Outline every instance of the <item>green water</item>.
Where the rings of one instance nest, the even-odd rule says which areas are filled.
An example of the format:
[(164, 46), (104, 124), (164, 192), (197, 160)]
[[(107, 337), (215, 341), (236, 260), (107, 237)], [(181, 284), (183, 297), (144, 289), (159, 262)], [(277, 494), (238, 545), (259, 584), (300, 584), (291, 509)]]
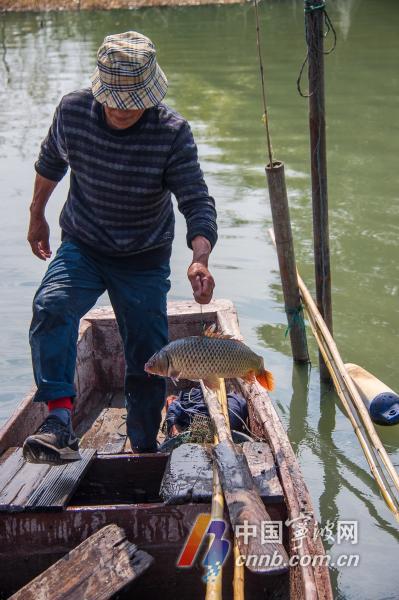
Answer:
[[(352, 552), (360, 555), (359, 567), (331, 569), (335, 598), (370, 600), (399, 598), (398, 535), (394, 520), (379, 496), (358, 443), (335, 395), (319, 384), (316, 347), (311, 339), (312, 368), (292, 368), (289, 344), (284, 335), (286, 325), (276, 257), (266, 233), (271, 221), (264, 176), (265, 150), (255, 37), (253, 8), (248, 4), (241, 6), (74, 13), (10, 14), (0, 15), (0, 235), (1, 247), (0, 270), (0, 421), (6, 419), (31, 384), (27, 331), (32, 297), (46, 266), (31, 255), (25, 239), (33, 176), (33, 162), (58, 100), (67, 91), (88, 85), (97, 48), (106, 34), (132, 29), (144, 32), (158, 44), (160, 62), (170, 81), (169, 103), (189, 119), (197, 140), (203, 171), (218, 205), (220, 237), (211, 262), (217, 285), (217, 296), (231, 298), (238, 308), (242, 331), (249, 344), (262, 353), (278, 384), (273, 397), (299, 459), (321, 524), (358, 519), (359, 543), (354, 546), (327, 541), (326, 546), (334, 556)], [(334, 323), (335, 338), (344, 360), (361, 364), (398, 391), (398, 319), (399, 115), (398, 36), (399, 4), (393, 0), (331, 0), (328, 7), (339, 37), (336, 51), (326, 58), (327, 132)], [(313, 291), (307, 104), (296, 92), (295, 80), (305, 52), (301, 2), (265, 2), (261, 7), (264, 54), (274, 155), (285, 162), (299, 270)], [(179, 217), (174, 249), (171, 300), (191, 296), (185, 272), (191, 257), (184, 240), (185, 224)], [(48, 210), (54, 250), (59, 240), (57, 218), (67, 190), (66, 178), (53, 196)], [(395, 464), (399, 464), (397, 428), (378, 430)]]

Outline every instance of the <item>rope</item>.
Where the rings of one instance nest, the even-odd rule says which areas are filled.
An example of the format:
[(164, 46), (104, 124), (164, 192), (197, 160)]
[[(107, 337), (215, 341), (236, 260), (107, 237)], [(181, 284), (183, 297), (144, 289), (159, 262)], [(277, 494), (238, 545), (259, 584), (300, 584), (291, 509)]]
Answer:
[(259, 64), (261, 83), (262, 94), (263, 110), (263, 117), (262, 119), (265, 126), (267, 145), (267, 150), (269, 158), (269, 164), (272, 169), (273, 167), (273, 156), (270, 133), (269, 128), (269, 124), (267, 104), (264, 77), (264, 71), (261, 48), (260, 41), (260, 26), (258, 6), (258, 0), (254, 0), (254, 3), (256, 26), (257, 47), (258, 51)]
[[(316, 11), (321, 10), (324, 14), (324, 23), (326, 30), (323, 36), (325, 39), (331, 31), (333, 37), (332, 47), (322, 53), (325, 55), (331, 54), (335, 50), (337, 42), (337, 37), (335, 29), (331, 20), (325, 8), (325, 0), (305, 0), (305, 4), (304, 11), (305, 15), (313, 13)], [(307, 19), (305, 16), (305, 37), (307, 45), (307, 53), (303, 62), (300, 68), (299, 74), (296, 82), (297, 90), (301, 97), (308, 98), (315, 93), (316, 89), (311, 93), (303, 93), (301, 87), (301, 82), (304, 69), (309, 59), (309, 53), (311, 49), (311, 41), (315, 37), (309, 34), (314, 32), (308, 30), (308, 23), (313, 24), (312, 19)]]
[(288, 324), (287, 328), (285, 332), (285, 339), (287, 336), (291, 329), (297, 324), (304, 332), (305, 330), (305, 323), (303, 315), (303, 305), (298, 306), (293, 308), (285, 307), (285, 311), (287, 316)]
[(316, 0), (313, 4), (311, 0), (305, 0), (305, 5), (304, 10), (305, 14), (308, 13), (313, 12), (317, 10), (324, 9), (325, 7), (325, 1), (323, 0)]

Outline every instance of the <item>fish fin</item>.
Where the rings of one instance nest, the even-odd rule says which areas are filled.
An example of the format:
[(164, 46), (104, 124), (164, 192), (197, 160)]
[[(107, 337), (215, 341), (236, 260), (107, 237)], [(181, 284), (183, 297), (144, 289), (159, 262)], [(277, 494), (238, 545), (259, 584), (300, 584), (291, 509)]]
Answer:
[(217, 330), (217, 328), (216, 324), (213, 324), (208, 327), (204, 329), (202, 335), (206, 337), (212, 338), (225, 339), (230, 339), (241, 342), (241, 340), (236, 339), (233, 335), (227, 334), (225, 334)]
[(176, 386), (180, 378), (181, 374), (181, 372), (171, 370), (168, 372), (168, 376)]
[(242, 377), (243, 380), (249, 383), (253, 383), (256, 381), (256, 377), (255, 372), (254, 370), (249, 370), (246, 375)]
[(255, 375), (256, 379), (266, 390), (271, 391), (275, 388), (275, 385), (273, 376), (271, 372), (267, 370), (263, 369), (256, 374)]
[(206, 379), (202, 379), (204, 386), (213, 391), (217, 390), (219, 386), (219, 378), (216, 376), (209, 375)]

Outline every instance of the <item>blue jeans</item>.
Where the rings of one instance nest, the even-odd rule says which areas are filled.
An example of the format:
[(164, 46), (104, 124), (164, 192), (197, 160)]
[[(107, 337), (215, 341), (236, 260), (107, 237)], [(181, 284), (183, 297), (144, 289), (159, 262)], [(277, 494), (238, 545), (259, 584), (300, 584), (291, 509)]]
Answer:
[(154, 268), (144, 270), (133, 268), (128, 259), (92, 256), (71, 241), (64, 241), (47, 271), (33, 301), (33, 317), (30, 330), (30, 340), (35, 381), (38, 389), (33, 400), (46, 402), (60, 397), (75, 396), (74, 380), (79, 322), (82, 316), (93, 307), (100, 295), (107, 290), (115, 313), (124, 348), (126, 365), (125, 388), (127, 415), (127, 430), (132, 446), (141, 451), (154, 451), (165, 397), (166, 388), (164, 379), (147, 375), (142, 368), (149, 357), (168, 342), (166, 299), (170, 286), (169, 277), (170, 273), (169, 260)]

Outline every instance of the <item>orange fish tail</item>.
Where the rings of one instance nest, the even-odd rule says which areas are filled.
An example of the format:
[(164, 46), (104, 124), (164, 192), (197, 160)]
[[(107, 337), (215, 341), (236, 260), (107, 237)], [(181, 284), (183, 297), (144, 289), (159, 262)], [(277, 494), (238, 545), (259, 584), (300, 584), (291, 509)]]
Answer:
[(271, 391), (275, 388), (275, 385), (273, 376), (271, 372), (264, 369), (262, 369), (256, 376), (257, 381), (263, 386), (266, 390)]

